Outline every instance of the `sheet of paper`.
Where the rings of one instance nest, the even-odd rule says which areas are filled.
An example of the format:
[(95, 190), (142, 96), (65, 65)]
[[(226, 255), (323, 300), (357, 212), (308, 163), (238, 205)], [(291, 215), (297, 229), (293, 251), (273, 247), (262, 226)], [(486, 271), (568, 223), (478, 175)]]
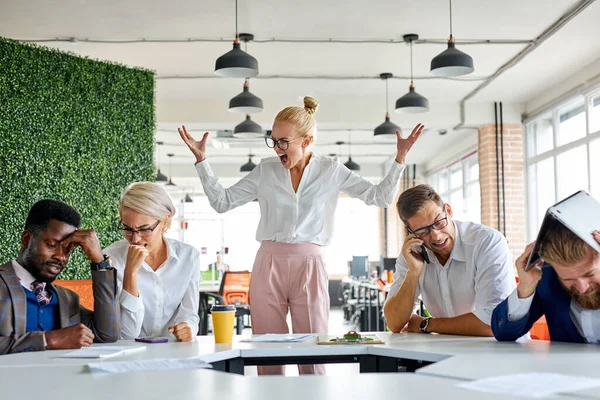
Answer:
[(510, 395), (534, 398), (540, 398), (561, 393), (573, 392), (600, 386), (600, 379), (554, 373), (533, 373), (525, 373), (492, 377), (458, 384), (457, 386), (461, 388), (489, 393), (500, 393)]
[(172, 358), (159, 358), (155, 359), (126, 361), (117, 361), (94, 363), (87, 364), (91, 373), (120, 373), (144, 371), (153, 371), (174, 370), (189, 369), (212, 368), (211, 364), (205, 362), (198, 358), (188, 358), (184, 359)]
[(316, 334), (265, 334), (261, 335), (252, 335), (252, 337), (243, 339), (240, 341), (245, 342), (300, 342), (305, 341), (316, 337)]
[(94, 346), (86, 347), (62, 354), (57, 356), (57, 358), (106, 358), (142, 351), (146, 349), (146, 346)]

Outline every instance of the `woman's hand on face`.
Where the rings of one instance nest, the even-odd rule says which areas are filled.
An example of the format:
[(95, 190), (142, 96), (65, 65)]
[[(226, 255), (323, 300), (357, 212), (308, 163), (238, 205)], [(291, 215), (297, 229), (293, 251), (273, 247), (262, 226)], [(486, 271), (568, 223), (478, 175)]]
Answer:
[(137, 274), (142, 264), (149, 255), (149, 250), (144, 246), (131, 244), (127, 254), (125, 271), (133, 274)]

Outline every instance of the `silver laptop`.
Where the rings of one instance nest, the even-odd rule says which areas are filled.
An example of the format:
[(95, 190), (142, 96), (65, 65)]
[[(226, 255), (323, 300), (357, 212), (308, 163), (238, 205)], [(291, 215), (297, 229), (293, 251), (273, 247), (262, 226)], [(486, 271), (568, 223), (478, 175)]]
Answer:
[(539, 232), (532, 252), (524, 269), (528, 271), (540, 261), (539, 250), (545, 238), (547, 232), (552, 230), (556, 224), (562, 224), (567, 228), (592, 247), (595, 251), (600, 252), (600, 245), (595, 240), (592, 235), (593, 230), (600, 230), (600, 203), (586, 192), (582, 190), (575, 193), (552, 206), (547, 210)]

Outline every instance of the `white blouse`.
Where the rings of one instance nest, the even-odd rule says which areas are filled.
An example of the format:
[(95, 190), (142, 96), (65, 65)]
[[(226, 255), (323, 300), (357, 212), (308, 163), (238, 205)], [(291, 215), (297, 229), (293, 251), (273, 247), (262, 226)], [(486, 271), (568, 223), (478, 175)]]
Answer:
[(196, 164), (196, 168), (211, 206), (220, 214), (247, 203), (257, 198), (262, 213), (256, 235), (256, 241), (272, 241), (288, 243), (313, 243), (323, 246), (330, 244), (333, 231), (334, 216), (340, 191), (351, 197), (363, 200), (366, 204), (381, 207), (388, 207), (393, 200), (404, 165), (394, 162), (388, 174), (379, 184), (375, 185), (349, 170), (346, 166), (329, 158), (317, 156), (313, 154), (303, 173), (297, 192), (293, 190), (290, 171), (282, 166), (279, 157), (271, 157), (262, 159), (258, 166), (233, 186), (225, 188), (219, 183), (206, 160)]
[(174, 337), (167, 328), (185, 321), (190, 327), (193, 335), (197, 335), (199, 319), (198, 315), (199, 301), (200, 266), (200, 253), (192, 246), (173, 239), (165, 238), (168, 252), (166, 261), (160, 268), (155, 271), (144, 261), (138, 273), (138, 281), (139, 297), (134, 296), (122, 289), (124, 273), (129, 244), (126, 240), (118, 241), (103, 251), (110, 256), (117, 271), (117, 275), (121, 316), (121, 339), (133, 339), (137, 337), (152, 336)]

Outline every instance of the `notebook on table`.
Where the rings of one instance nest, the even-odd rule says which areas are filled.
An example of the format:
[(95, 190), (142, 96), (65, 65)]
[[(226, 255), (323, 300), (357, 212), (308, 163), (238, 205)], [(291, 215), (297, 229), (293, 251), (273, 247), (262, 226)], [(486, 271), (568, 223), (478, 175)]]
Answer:
[(147, 346), (90, 346), (65, 353), (57, 356), (57, 358), (65, 358), (88, 359), (98, 359), (114, 357), (116, 356), (133, 353), (145, 350)]

